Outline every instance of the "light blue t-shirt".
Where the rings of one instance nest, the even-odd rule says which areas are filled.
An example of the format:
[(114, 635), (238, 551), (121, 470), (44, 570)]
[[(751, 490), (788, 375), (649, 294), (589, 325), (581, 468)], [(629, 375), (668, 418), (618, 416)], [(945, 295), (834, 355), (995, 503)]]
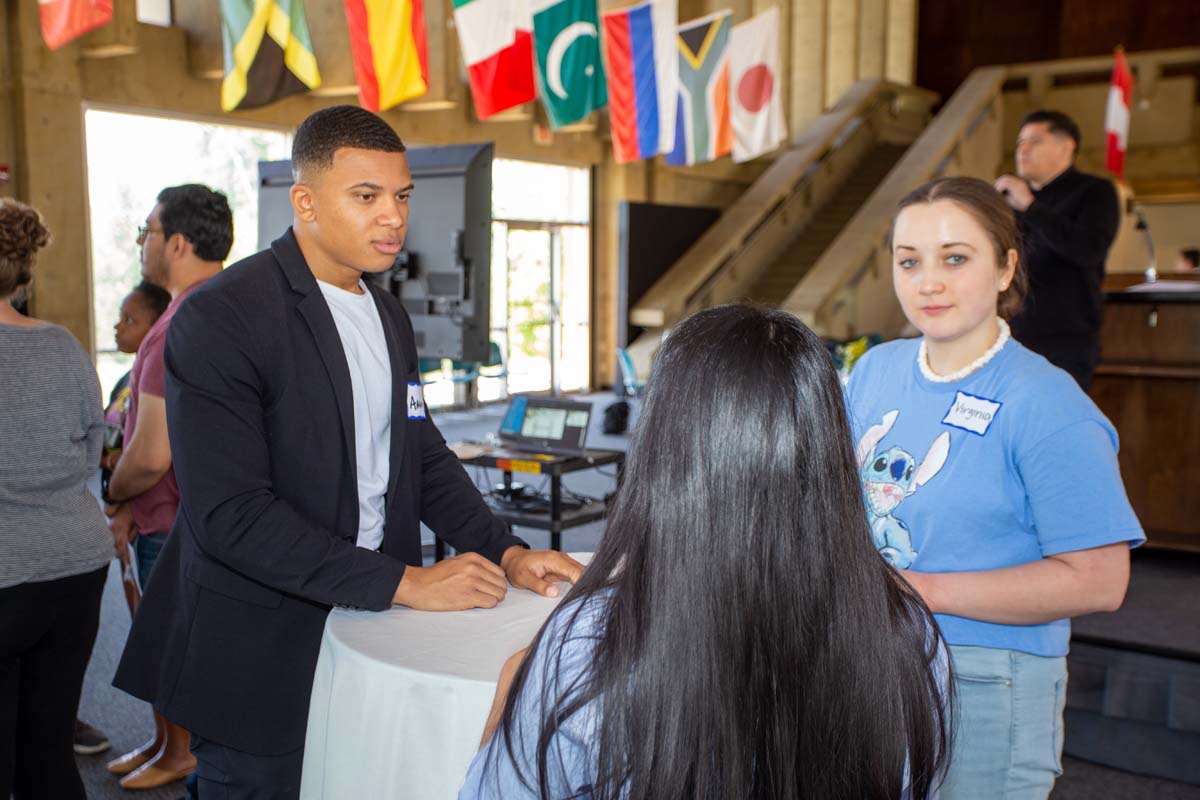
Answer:
[[(473, 759), (457, 800), (535, 800), (539, 798), (537, 764), (540, 724), (549, 707), (543, 700), (543, 687), (552, 687), (546, 697), (551, 704), (561, 696), (576, 697), (588, 675), (610, 591), (562, 608), (550, 622), (534, 655), (513, 716), (512, 751), (521, 766), (519, 777), (508, 751), (504, 729), (498, 728), (486, 746)], [(547, 773), (551, 799), (557, 800), (591, 800), (598, 761), (598, 700), (592, 700), (564, 723), (554, 735), (547, 752)], [(944, 647), (938, 645), (932, 668), (943, 698), (946, 694), (949, 659)], [(912, 800), (907, 763), (901, 800)], [(939, 793), (935, 786), (925, 800), (937, 800)], [(628, 785), (619, 794), (627, 797)]]
[[(539, 732), (544, 712), (562, 695), (576, 696), (591, 664), (602, 615), (609, 595), (605, 593), (560, 609), (550, 621), (534, 654), (513, 716), (512, 749), (521, 767), (519, 776), (507, 748), (507, 741), (502, 728), (498, 728), (487, 745), (473, 759), (458, 800), (515, 800), (519, 798), (539, 798), (537, 765)], [(592, 701), (558, 728), (547, 751), (547, 771), (551, 798), (558, 800), (589, 800), (598, 759), (596, 701)], [(543, 688), (550, 686), (546, 696), (550, 703), (543, 703)]]
[[(894, 341), (871, 349), (856, 365), (847, 387), (847, 402), (867, 508), (877, 549), (895, 566), (930, 573), (987, 570), (1032, 562), (1044, 557), (1126, 541), (1135, 547), (1144, 541), (1143, 531), (1129, 504), (1119, 472), (1116, 430), (1068, 374), (1011, 339), (988, 364), (961, 380), (944, 384), (927, 380), (919, 370), (919, 339)], [(1071, 627), (1067, 619), (1036, 625), (1003, 625), (938, 613), (939, 627), (950, 644), (1011, 649), (1042, 656), (1066, 655)]]

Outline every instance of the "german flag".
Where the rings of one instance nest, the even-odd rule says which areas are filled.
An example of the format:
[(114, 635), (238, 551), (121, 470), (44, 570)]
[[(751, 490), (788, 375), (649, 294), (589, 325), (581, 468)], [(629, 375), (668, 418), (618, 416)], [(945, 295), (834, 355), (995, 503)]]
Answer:
[(389, 109), (405, 101), (426, 94), (428, 87), (428, 63), (426, 29), (423, 9), (425, 0), (344, 0), (355, 73), (362, 107), (374, 112)]
[(302, 0), (220, 0), (224, 52), (224, 77), (221, 94), (221, 104), (224, 111), (261, 107), (291, 95), (317, 88), (321, 83), (308, 29)]

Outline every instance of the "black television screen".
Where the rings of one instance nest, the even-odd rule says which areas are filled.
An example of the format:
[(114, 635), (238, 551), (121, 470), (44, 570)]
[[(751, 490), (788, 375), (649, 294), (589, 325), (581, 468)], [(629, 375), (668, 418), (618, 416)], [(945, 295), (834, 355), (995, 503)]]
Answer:
[[(406, 153), (415, 186), (404, 247), (390, 271), (367, 276), (399, 298), (413, 320), (418, 354), (423, 358), (451, 358), (469, 361), (485, 361), (489, 358), (491, 225), (491, 175), (493, 144), (492, 143), (409, 148)], [(266, 248), (293, 222), (289, 195), (292, 179), (290, 160), (259, 163), (259, 248)]]

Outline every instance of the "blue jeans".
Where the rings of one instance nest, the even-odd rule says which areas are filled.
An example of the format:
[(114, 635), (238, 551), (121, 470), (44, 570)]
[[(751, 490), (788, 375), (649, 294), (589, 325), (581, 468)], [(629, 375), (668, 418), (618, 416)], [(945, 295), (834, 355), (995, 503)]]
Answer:
[(147, 534), (139, 534), (134, 544), (134, 551), (136, 559), (138, 581), (140, 588), (144, 592), (150, 576), (167, 539), (168, 533), (149, 533)]
[(1063, 720), (1067, 677), (1064, 657), (1042, 657), (1012, 650), (952, 645), (950, 649), (956, 695), (955, 739), (941, 795), (942, 800), (985, 800), (990, 797), (1007, 800), (1046, 800), (1057, 777), (1062, 774)]

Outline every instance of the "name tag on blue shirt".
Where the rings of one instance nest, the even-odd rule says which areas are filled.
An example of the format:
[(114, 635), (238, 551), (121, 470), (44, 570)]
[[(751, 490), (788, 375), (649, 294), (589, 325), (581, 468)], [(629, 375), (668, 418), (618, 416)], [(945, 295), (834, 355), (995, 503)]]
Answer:
[(422, 387), (421, 383), (408, 383), (407, 396), (407, 413), (408, 419), (426, 419), (426, 413)]
[(941, 423), (974, 433), (981, 436), (985, 435), (1000, 408), (1002, 403), (985, 398), (958, 391), (953, 402)]

